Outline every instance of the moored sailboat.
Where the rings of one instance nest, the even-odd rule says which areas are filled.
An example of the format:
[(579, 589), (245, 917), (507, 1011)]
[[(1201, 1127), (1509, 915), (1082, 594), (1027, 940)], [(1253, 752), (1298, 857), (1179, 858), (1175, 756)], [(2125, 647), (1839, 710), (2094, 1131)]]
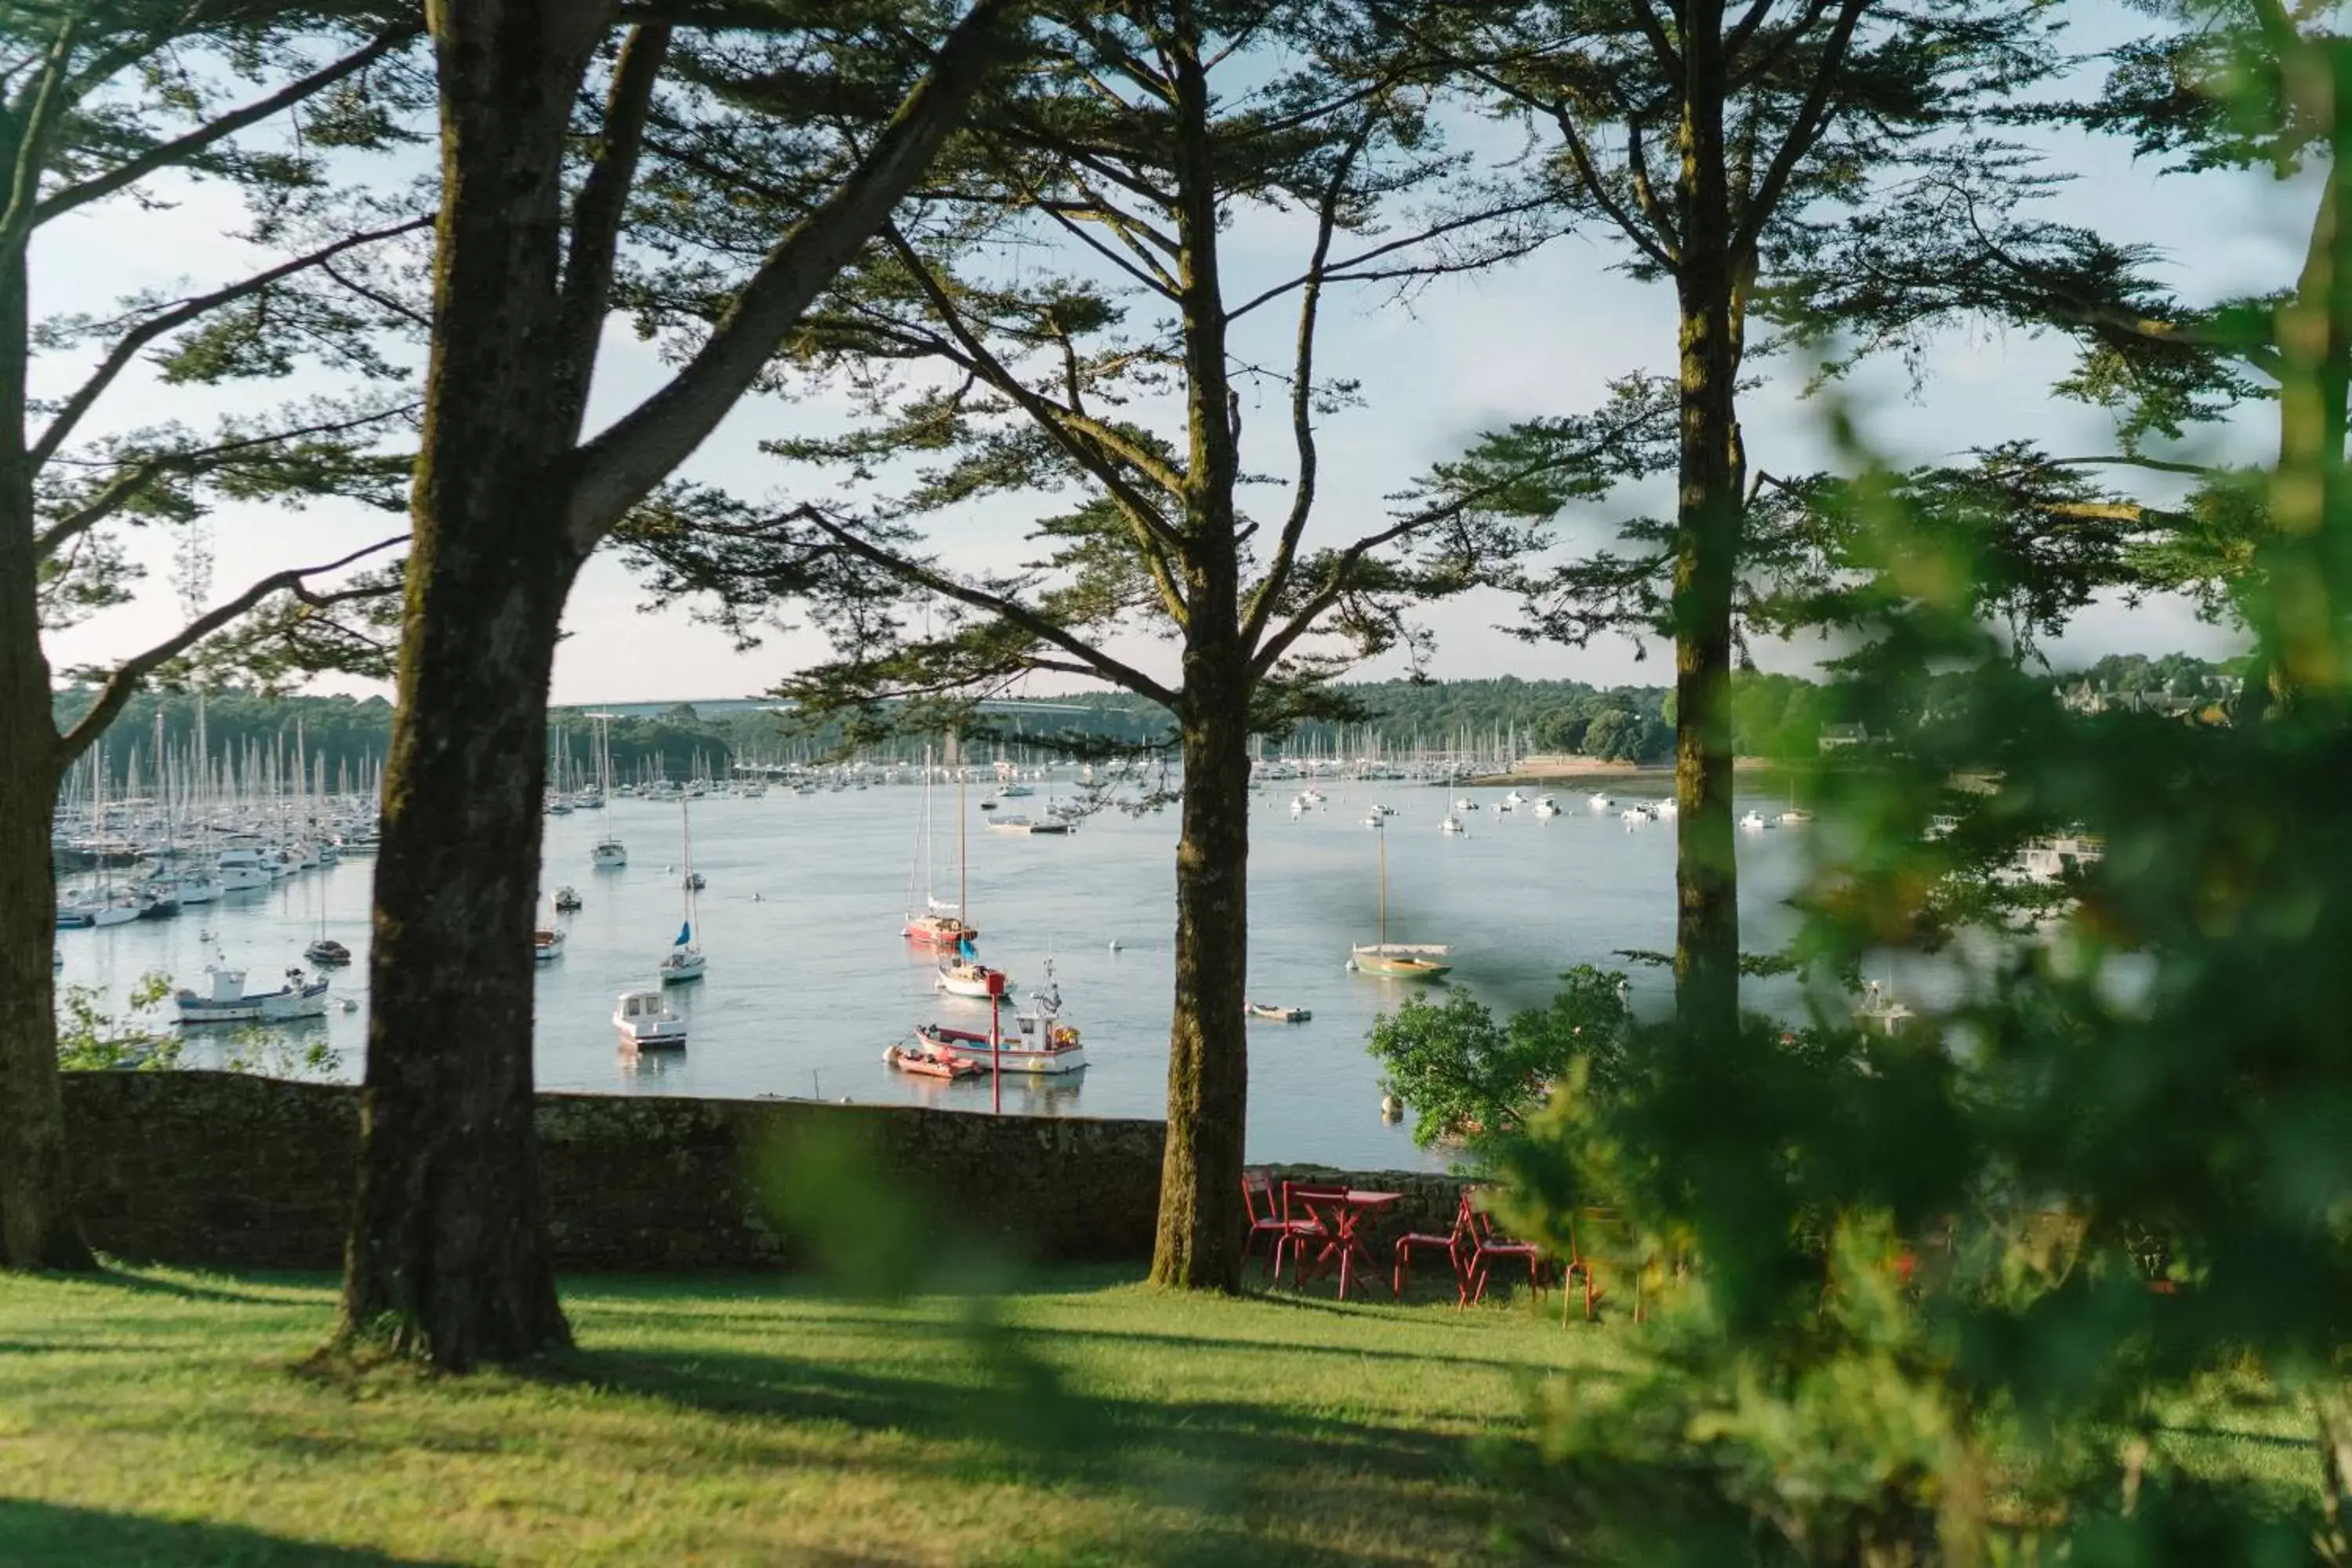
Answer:
[(1352, 945), (1348, 967), (1354, 971), (1391, 978), (1431, 979), (1441, 977), (1451, 971), (1450, 951), (1447, 945), (1393, 943), (1388, 940), (1388, 907), (1386, 867), (1385, 830), (1380, 833), (1380, 941), (1373, 944)]
[(706, 957), (694, 939), (694, 923), (697, 912), (697, 896), (702, 879), (693, 870), (690, 818), (686, 802), (681, 798), (682, 843), (686, 874), (683, 879), (684, 913), (678, 933), (658, 966), (659, 978), (664, 985), (699, 980), (706, 972)]

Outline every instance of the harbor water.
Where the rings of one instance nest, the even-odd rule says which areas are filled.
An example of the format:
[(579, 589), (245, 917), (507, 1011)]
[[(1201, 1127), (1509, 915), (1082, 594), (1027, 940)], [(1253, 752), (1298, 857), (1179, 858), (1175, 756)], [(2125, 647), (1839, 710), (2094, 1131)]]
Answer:
[[(568, 934), (562, 955), (537, 970), (537, 1079), (547, 1089), (925, 1103), (986, 1113), (990, 1084), (908, 1078), (884, 1065), (885, 1048), (927, 1019), (985, 1030), (989, 1005), (934, 992), (935, 955), (902, 939), (925, 804), (922, 788), (904, 785), (692, 801), (694, 863), (705, 877), (696, 934), (709, 959), (707, 978), (668, 990), (691, 1031), (683, 1053), (634, 1057), (619, 1048), (611, 1016), (617, 993), (648, 984), (681, 921), (681, 807), (630, 798), (548, 819), (541, 889), (574, 887), (585, 907), (557, 919)], [(1455, 968), (1447, 984), (1500, 1010), (1540, 1005), (1570, 964), (1623, 965), (1615, 952), (1672, 946), (1674, 823), (1630, 824), (1564, 789), (1558, 816), (1500, 810), (1504, 790), (1325, 781), (1326, 804), (1295, 815), (1295, 784), (1271, 784), (1255, 799), (1250, 883), (1250, 996), (1312, 1011), (1309, 1022), (1250, 1024), (1249, 1157), (1374, 1168), (1443, 1165), (1446, 1154), (1414, 1148), (1408, 1121), (1384, 1121), (1367, 1030), (1417, 985), (1349, 972), (1349, 946), (1380, 940), (1380, 840), (1386, 838), (1388, 940), (1451, 944)], [(1005, 1113), (1158, 1117), (1163, 1107), (1171, 994), (1175, 813), (1097, 812), (1066, 837), (990, 832), (975, 795), (965, 803), (970, 911), (983, 961), (1008, 972), (1023, 998), (1054, 969), (1066, 1022), (1081, 1029), (1089, 1065), (1066, 1078), (1005, 1082)], [(59, 932), (60, 984), (92, 987), (111, 1013), (150, 973), (200, 987), (206, 964), (226, 961), (265, 989), (323, 931), (352, 949), (356, 962), (332, 973), (335, 1006), (319, 1024), (352, 1079), (363, 1068), (371, 858), (353, 858), (165, 919)], [(1804, 828), (1741, 834), (1743, 913), (1750, 950), (1774, 946), (1792, 924), (1782, 900), (1801, 868)], [(957, 898), (955, 791), (933, 791), (936, 895)], [(592, 870), (589, 847), (606, 830), (627, 845), (625, 868)], [(1637, 1005), (1657, 1005), (1667, 982), (1658, 970), (1632, 970)], [(1467, 795), (1465, 834), (1440, 832), (1451, 803)], [(1372, 802), (1396, 808), (1383, 833), (1363, 826)], [(1004, 805), (1042, 816), (1045, 796)]]

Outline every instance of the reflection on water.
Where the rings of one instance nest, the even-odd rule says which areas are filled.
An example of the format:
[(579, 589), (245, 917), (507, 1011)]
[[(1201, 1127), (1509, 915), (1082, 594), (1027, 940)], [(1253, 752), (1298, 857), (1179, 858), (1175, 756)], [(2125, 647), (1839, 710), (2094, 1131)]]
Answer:
[[(882, 1051), (928, 1019), (984, 1029), (988, 1005), (934, 992), (935, 958), (898, 934), (926, 889), (913, 886), (920, 790), (875, 790), (698, 802), (694, 859), (706, 877), (696, 936), (709, 957), (708, 977), (667, 991), (691, 1031), (686, 1051), (624, 1053), (610, 1018), (619, 991), (649, 984), (681, 917), (677, 807), (629, 801), (548, 821), (542, 888), (576, 887), (585, 908), (563, 917), (565, 952), (537, 971), (539, 1082), (565, 1089), (913, 1103), (986, 1112), (987, 1080), (948, 1083), (891, 1071)], [(1309, 1024), (1252, 1021), (1248, 1148), (1252, 1158), (1320, 1161), (1362, 1168), (1444, 1164), (1412, 1148), (1406, 1121), (1384, 1124), (1364, 1037), (1376, 1014), (1429, 985), (1347, 972), (1350, 945), (1381, 938), (1378, 842), (1360, 823), (1372, 801), (1389, 804), (1387, 941), (1451, 943), (1454, 987), (1503, 1010), (1542, 1004), (1572, 963), (1620, 964), (1619, 949), (1664, 950), (1673, 942), (1673, 825), (1630, 826), (1572, 797), (1558, 817), (1495, 811), (1504, 791), (1467, 791), (1485, 805), (1465, 836), (1440, 833), (1451, 791), (1389, 783), (1326, 786), (1327, 805), (1293, 817), (1288, 790), (1264, 795), (1255, 815), (1250, 900), (1252, 999), (1313, 1011)], [(1023, 1005), (1052, 960), (1066, 1021), (1083, 1030), (1090, 1065), (1063, 1079), (1008, 1079), (1005, 1113), (1157, 1117), (1164, 1101), (1171, 1002), (1174, 814), (1133, 818), (1106, 811), (1066, 838), (985, 833), (972, 809), (969, 907), (985, 961), (1012, 973)], [(63, 982), (99, 986), (115, 1009), (142, 974), (160, 969), (188, 984), (219, 953), (258, 976), (277, 974), (322, 931), (352, 947), (357, 962), (332, 973), (332, 994), (359, 1004), (318, 1022), (353, 1079), (363, 1067), (369, 860), (355, 859), (163, 921), (59, 933)], [(1799, 868), (1802, 833), (1742, 835), (1744, 924), (1750, 947), (1773, 946), (1790, 928), (1781, 898)], [(937, 893), (956, 898), (952, 802), (939, 802)], [(592, 871), (588, 847), (608, 826), (629, 846), (627, 868)], [(1666, 976), (1635, 970), (1636, 1005), (1660, 1005)], [(189, 1060), (216, 1062), (235, 1043), (199, 1037)]]

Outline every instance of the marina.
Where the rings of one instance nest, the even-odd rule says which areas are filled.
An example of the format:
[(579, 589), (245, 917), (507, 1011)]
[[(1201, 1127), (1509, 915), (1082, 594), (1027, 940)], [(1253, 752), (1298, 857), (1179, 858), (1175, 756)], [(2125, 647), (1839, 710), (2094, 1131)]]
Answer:
[[(925, 1024), (985, 1036), (991, 1013), (984, 982), (966, 996), (940, 984), (952, 947), (910, 939), (907, 891), (925, 809), (911, 767), (898, 785), (741, 788), (712, 783), (691, 808), (693, 942), (709, 977), (664, 987), (659, 967), (679, 932), (685, 846), (677, 796), (625, 795), (547, 817), (539, 921), (562, 940), (537, 970), (539, 1083), (553, 1089), (934, 1104), (986, 1112), (989, 1075), (895, 1070), (883, 1053)], [(1250, 1156), (1323, 1161), (1362, 1169), (1443, 1166), (1447, 1155), (1413, 1148), (1409, 1117), (1383, 1121), (1376, 1068), (1363, 1047), (1373, 1017), (1410, 996), (1465, 991), (1500, 1011), (1542, 1005), (1572, 963), (1622, 964), (1615, 952), (1671, 945), (1674, 842), (1671, 822), (1629, 823), (1579, 798), (1554, 815), (1498, 811), (1504, 790), (1337, 778), (1310, 786), (1272, 776), (1254, 795), (1250, 986), (1269, 1005), (1252, 1021)], [(980, 963), (1006, 974), (1004, 1036), (1049, 971), (1084, 1035), (1085, 1071), (1007, 1072), (1001, 1087), (1005, 1113), (1158, 1118), (1165, 1103), (1177, 813), (1098, 810), (1056, 838), (982, 833), (977, 784), (959, 810), (952, 787), (932, 791), (939, 891), (969, 901)], [(163, 919), (59, 932), (59, 984), (93, 986), (111, 1011), (152, 972), (203, 991), (208, 964), (277, 976), (321, 939), (342, 944), (353, 962), (329, 973), (325, 1015), (285, 1026), (325, 1033), (352, 1079), (364, 1066), (370, 857), (323, 861)], [(1742, 834), (1742, 889), (1753, 946), (1777, 942), (1790, 927), (1777, 900), (1794, 881), (1805, 834)], [(1350, 957), (1381, 943), (1382, 850), (1392, 937), (1448, 950), (1442, 981), (1349, 971)], [(651, 992), (649, 1024), (669, 1012), (689, 1044), (631, 1051), (617, 1046), (616, 997)], [(1437, 826), (1461, 798), (1479, 805), (1482, 832), (1441, 836)], [(1661, 972), (1632, 970), (1636, 998), (1664, 999)], [(595, 869), (600, 843), (626, 844), (627, 864)], [(215, 1049), (211, 1030), (191, 1033), (191, 1064)], [(1072, 769), (1036, 787), (1076, 794)], [(1364, 830), (1378, 790), (1381, 832)]]

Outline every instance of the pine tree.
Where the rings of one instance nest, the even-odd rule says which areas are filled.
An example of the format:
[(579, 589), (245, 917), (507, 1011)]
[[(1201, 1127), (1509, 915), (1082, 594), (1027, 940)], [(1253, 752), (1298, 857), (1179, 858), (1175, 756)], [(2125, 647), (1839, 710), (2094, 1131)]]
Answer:
[[(121, 530), (148, 525), (194, 529), (220, 500), (346, 496), (397, 510), (413, 402), (400, 368), (368, 347), (394, 320), (377, 300), (345, 286), (425, 222), (341, 195), (337, 161), (390, 142), (414, 89), (401, 63), (417, 28), (398, 14), (272, 5), (196, 6), (130, 0), (0, 5), (0, 164), (10, 175), (0, 214), (0, 1265), (84, 1268), (92, 1261), (71, 1215), (50, 966), (57, 896), (49, 838), (59, 781), (146, 679), (269, 601), (293, 595), (306, 616), (348, 591), (318, 581), (400, 543), (401, 533), (335, 561), (272, 574), (200, 612), (145, 650), (94, 673), (96, 698), (68, 727), (56, 724), (44, 635), (130, 595), (136, 573), (121, 546)], [(247, 203), (256, 246), (277, 258), (250, 274), (184, 297), (142, 295), (105, 319), (28, 316), (46, 231), (62, 219), (155, 196), (159, 181), (191, 175), (229, 183)], [(93, 436), (123, 377), (145, 358), (160, 366), (165, 384), (199, 385), (274, 376), (320, 359), (346, 378), (346, 396), (221, 419)], [(35, 371), (63, 375), (71, 365), (72, 389), (52, 402), (30, 391)]]
[[(1319, 370), (1323, 313), (1339, 290), (1479, 266), (1533, 243), (1516, 209), (1437, 144), (1423, 62), (1345, 5), (1138, 0), (1114, 7), (1055, 7), (1038, 65), (982, 107), (915, 223), (886, 231), (890, 255), (811, 317), (801, 346), (812, 372), (864, 372), (874, 416), (844, 437), (774, 441), (778, 455), (845, 476), (855, 502), (757, 510), (694, 491), (673, 492), (631, 535), (673, 590), (718, 590), (740, 626), (779, 596), (805, 596), (841, 653), (783, 690), (818, 711), (871, 708), (886, 697), (968, 701), (1039, 670), (1122, 687), (1164, 709), (1182, 776), (1167, 1136), (1152, 1279), (1170, 1288), (1237, 1289), (1240, 1177), (1246, 1110), (1246, 881), (1251, 737), (1331, 710), (1330, 676), (1370, 652), (1423, 646), (1415, 605), (1504, 579), (1538, 536), (1482, 508), (1496, 491), (1569, 469), (1617, 474), (1649, 459), (1664, 410), (1639, 395), (1571, 427), (1529, 470), (1467, 488), (1402, 474), (1388, 518), (1341, 543), (1316, 543), (1319, 428), (1360, 391)], [(1066, 491), (1079, 499), (1038, 524), (1035, 565), (980, 574), (948, 570), (929, 554), (973, 498)], [(1262, 443), (1243, 419), (1245, 389), (1261, 378), (1279, 389), (1284, 416)], [(1235, 234), (1245, 215), (1295, 247), (1256, 277)], [(996, 258), (1051, 236), (1065, 264), (1013, 272)], [(1251, 511), (1248, 489), (1276, 464), (1286, 493), (1265, 516)], [(1172, 677), (1120, 651), (1138, 638), (1168, 641)], [(910, 484), (887, 483), (887, 467), (909, 452), (933, 460)], [(708, 197), (724, 216), (740, 185), (722, 180)]]

